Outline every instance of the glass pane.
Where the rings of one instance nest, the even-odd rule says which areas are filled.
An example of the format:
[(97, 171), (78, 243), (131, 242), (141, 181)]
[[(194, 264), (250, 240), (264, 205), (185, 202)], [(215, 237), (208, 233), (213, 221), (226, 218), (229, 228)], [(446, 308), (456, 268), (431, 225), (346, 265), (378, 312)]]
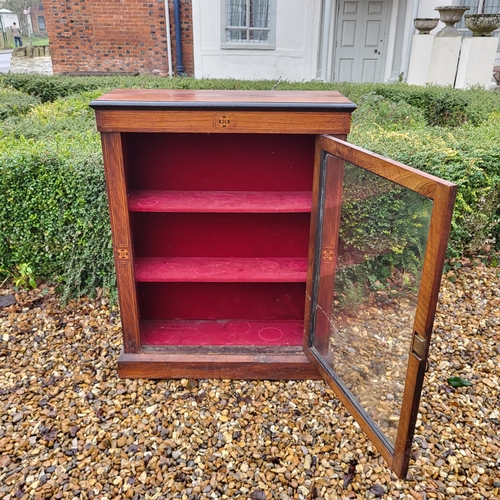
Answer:
[(266, 43), (268, 42), (269, 32), (268, 30), (250, 30), (249, 32), (249, 36), (250, 40), (255, 42)]
[(227, 31), (227, 41), (230, 42), (246, 42), (247, 40), (247, 30), (236, 30), (232, 29)]
[[(344, 163), (343, 198), (340, 215), (340, 226), (333, 295), (319, 300), (316, 310), (316, 326), (314, 345), (331, 369), (336, 380), (353, 400), (359, 402), (365, 413), (381, 430), (392, 446), (395, 442), (399, 420), (418, 293), (432, 206), (432, 200), (352, 164)], [(327, 245), (323, 234), (323, 245)], [(325, 225), (329, 223), (325, 215)]]
[(269, 0), (251, 0), (250, 5), (250, 27), (269, 28)]
[(240, 26), (245, 27), (247, 22), (246, 19), (246, 0), (227, 0), (227, 26)]

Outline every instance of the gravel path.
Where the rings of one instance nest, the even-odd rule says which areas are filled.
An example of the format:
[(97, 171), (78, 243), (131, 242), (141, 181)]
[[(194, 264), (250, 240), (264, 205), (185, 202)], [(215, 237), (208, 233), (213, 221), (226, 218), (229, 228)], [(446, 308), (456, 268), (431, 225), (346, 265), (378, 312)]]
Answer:
[[(0, 497), (4, 499), (157, 499), (168, 498), (199, 499), (236, 498), (256, 500), (271, 499), (335, 499), (354, 498), (467, 499), (500, 498), (500, 270), (463, 260), (461, 269), (449, 273), (443, 285), (408, 479), (398, 480), (326, 385), (318, 381), (295, 382), (192, 380), (169, 381), (121, 380), (116, 376), (116, 361), (121, 345), (119, 315), (104, 299), (74, 301), (62, 310), (51, 287), (17, 294), (18, 303), (0, 308)], [(474, 385), (453, 390), (446, 379), (458, 375), (471, 381)], [(14, 292), (0, 289), (0, 299)]]

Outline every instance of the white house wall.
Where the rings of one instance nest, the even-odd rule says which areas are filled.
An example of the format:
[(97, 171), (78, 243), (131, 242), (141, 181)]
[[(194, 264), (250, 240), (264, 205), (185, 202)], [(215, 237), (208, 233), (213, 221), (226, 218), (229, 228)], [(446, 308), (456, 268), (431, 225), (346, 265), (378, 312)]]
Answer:
[[(439, 18), (439, 12), (435, 10), (436, 7), (445, 6), (449, 6), (453, 5), (453, 0), (440, 0), (437, 2), (434, 0), (420, 0), (419, 2), (418, 13), (417, 18)], [(438, 26), (433, 30), (432, 29), (431, 34), (435, 34), (441, 30), (445, 26), (443, 22), (439, 22)]]
[(420, 0), (418, 10), (418, 18), (439, 18), (439, 13), (435, 9), (436, 7), (441, 6), (450, 6), (453, 4), (452, 0), (439, 0), (438, 2), (434, 0)]
[(10, 12), (5, 9), (0, 9), (0, 16), (2, 19), (3, 28), (5, 29), (7, 28), (11, 28), (14, 22), (16, 23), (19, 28), (19, 23), (17, 15)]
[(193, 22), (195, 77), (250, 79), (281, 79), (291, 81), (312, 80), (316, 77), (317, 59), (321, 17), (321, 0), (277, 0), (275, 50), (252, 49), (221, 49), (221, 42), (221, 0), (192, 0), (193, 12)]
[[(335, 31), (338, 0), (329, 0), (332, 6), (330, 20), (325, 23), (322, 19), (322, 8), (323, 0), (276, 0), (275, 48), (271, 50), (259, 49), (233, 49), (221, 48), (221, 35), (223, 31), (221, 9), (225, 0), (192, 0), (195, 74), (195, 78), (229, 78), (255, 80), (260, 79), (299, 81), (308, 81), (318, 78), (331, 81), (333, 77), (333, 70), (335, 54)], [(452, 5), (452, 0), (392, 0), (389, 7), (385, 49), (385, 62), (381, 80), (387, 82), (396, 81), (402, 77), (406, 80), (413, 36), (416, 32), (413, 25), (413, 18), (439, 18), (439, 13), (434, 9), (437, 5), (441, 6)], [(433, 33), (438, 32), (444, 25), (440, 23)], [(321, 34), (326, 28), (327, 34)], [(321, 47), (321, 40), (326, 41)]]

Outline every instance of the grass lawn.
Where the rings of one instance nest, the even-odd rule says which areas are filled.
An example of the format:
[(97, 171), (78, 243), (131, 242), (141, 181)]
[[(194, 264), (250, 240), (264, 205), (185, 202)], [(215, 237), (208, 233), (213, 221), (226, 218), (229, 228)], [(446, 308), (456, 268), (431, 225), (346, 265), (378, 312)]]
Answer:
[[(47, 46), (49, 45), (49, 41), (48, 37), (43, 37), (35, 35), (33, 37), (23, 36), (22, 38), (23, 42), (23, 46), (30, 46), (28, 45), (37, 46)], [(14, 42), (13, 42), (5, 46), (6, 49), (10, 48), (14, 50), (15, 46)]]

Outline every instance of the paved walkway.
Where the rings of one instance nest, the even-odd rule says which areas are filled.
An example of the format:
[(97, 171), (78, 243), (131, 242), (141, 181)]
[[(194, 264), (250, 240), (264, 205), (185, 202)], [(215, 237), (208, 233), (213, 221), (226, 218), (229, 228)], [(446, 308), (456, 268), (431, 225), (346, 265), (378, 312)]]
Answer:
[(10, 65), (11, 57), (13, 50), (14, 49), (3, 49), (5, 50), (0, 50), (0, 73), (5, 73), (9, 71), (10, 69)]

